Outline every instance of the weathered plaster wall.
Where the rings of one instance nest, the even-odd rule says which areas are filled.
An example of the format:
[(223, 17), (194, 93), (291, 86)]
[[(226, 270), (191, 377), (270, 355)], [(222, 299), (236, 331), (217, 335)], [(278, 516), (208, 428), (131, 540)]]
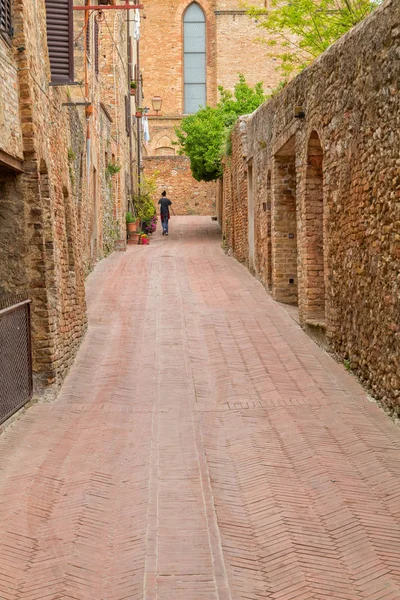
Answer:
[[(400, 411), (400, 279), (400, 93), (400, 4), (395, 0), (387, 0), (370, 17), (340, 40), (283, 90), (281, 94), (261, 107), (247, 119), (247, 148), (240, 144), (239, 125), (234, 135), (233, 155), (224, 177), (225, 203), (222, 220), (226, 243), (232, 247), (239, 260), (248, 261), (249, 253), (246, 237), (248, 205), (246, 169), (252, 164), (256, 273), (277, 300), (294, 302), (297, 294), (301, 322), (307, 328), (325, 330), (330, 348), (349, 361), (351, 367), (391, 410)], [(302, 106), (306, 117), (298, 119), (294, 116), (296, 106)], [(293, 253), (297, 254), (297, 270), (292, 261)], [(292, 293), (291, 301), (284, 296)]]

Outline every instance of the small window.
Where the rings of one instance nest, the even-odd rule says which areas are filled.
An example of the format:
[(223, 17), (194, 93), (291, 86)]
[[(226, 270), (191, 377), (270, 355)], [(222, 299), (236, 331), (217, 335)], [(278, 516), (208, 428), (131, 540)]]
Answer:
[(73, 21), (72, 0), (45, 0), (46, 8), (47, 40), (50, 64), (51, 78), (52, 85), (65, 85), (72, 82), (74, 77), (73, 44)]
[(192, 3), (185, 13), (184, 18), (184, 112), (187, 114), (192, 114), (198, 111), (201, 106), (205, 106), (206, 102), (206, 25), (204, 13), (198, 4)]
[(13, 32), (11, 22), (11, 0), (0, 0), (0, 33), (5, 37), (8, 42), (12, 38)]

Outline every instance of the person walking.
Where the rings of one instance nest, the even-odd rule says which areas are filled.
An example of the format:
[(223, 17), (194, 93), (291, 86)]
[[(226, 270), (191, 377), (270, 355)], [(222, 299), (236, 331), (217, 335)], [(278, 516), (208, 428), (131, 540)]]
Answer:
[(166, 191), (162, 191), (162, 196), (157, 203), (160, 205), (160, 214), (162, 226), (162, 235), (168, 235), (168, 221), (170, 217), (170, 212), (169, 207), (173, 204), (166, 196)]

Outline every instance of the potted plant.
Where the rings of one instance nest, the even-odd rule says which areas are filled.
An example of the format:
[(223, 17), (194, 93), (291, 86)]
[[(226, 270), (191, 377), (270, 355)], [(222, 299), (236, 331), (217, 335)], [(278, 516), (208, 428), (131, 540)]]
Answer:
[(127, 229), (129, 234), (138, 232), (137, 231), (138, 223), (138, 221), (133, 215), (131, 211), (126, 212), (126, 219)]
[(130, 84), (130, 94), (133, 96), (135, 96), (136, 92), (137, 84), (135, 81), (131, 81)]
[(157, 217), (158, 216), (154, 215), (153, 216), (149, 222), (147, 223), (146, 224), (145, 229), (147, 234), (151, 234), (155, 232), (157, 227)]
[(128, 239), (127, 242), (130, 245), (138, 245), (140, 242), (140, 234), (137, 232), (130, 234)]
[(145, 233), (141, 233), (140, 236), (140, 241), (141, 245), (149, 245), (150, 241), (148, 235)]

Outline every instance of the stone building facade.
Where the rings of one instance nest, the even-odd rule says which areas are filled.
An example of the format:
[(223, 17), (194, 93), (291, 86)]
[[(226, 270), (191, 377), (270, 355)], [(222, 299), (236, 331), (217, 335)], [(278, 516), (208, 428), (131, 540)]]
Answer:
[[(277, 85), (280, 77), (276, 70), (276, 62), (266, 57), (266, 51), (255, 39), (261, 36), (256, 22), (248, 16), (238, 0), (159, 0), (153, 0), (144, 7), (145, 18), (142, 29), (144, 43), (140, 55), (141, 68), (143, 75), (144, 103), (151, 109), (151, 97), (158, 95), (163, 99), (162, 116), (149, 117), (150, 141), (145, 150), (144, 174), (159, 172), (159, 189), (165, 188), (178, 207), (181, 214), (215, 214), (215, 184), (196, 181), (191, 175), (189, 161), (177, 155), (175, 129), (185, 114), (185, 99), (184, 42), (184, 20), (189, 8), (195, 4), (203, 11), (205, 23), (205, 102), (214, 107), (218, 99), (218, 85), (232, 90), (238, 79), (238, 74), (243, 73), (251, 86), (262, 80), (267, 93)], [(254, 0), (253, 5), (265, 5), (264, 0)]]
[[(86, 328), (86, 315), (84, 278), (96, 262), (112, 250), (116, 241), (125, 239), (125, 214), (132, 190), (131, 171), (131, 149), (136, 147), (135, 139), (130, 143), (132, 105), (129, 93), (130, 63), (134, 63), (136, 57), (127, 53), (129, 35), (125, 11), (92, 12), (90, 16), (90, 27), (85, 35), (83, 12), (77, 11), (73, 14), (75, 77), (68, 85), (51, 85), (52, 73), (48, 49), (47, 0), (14, 0), (10, 2), (12, 30), (0, 33), (0, 216), (0, 301), (20, 295), (31, 298), (33, 369), (38, 387), (60, 383), (73, 359)], [(109, 164), (121, 166), (120, 170), (109, 168)], [(83, 5), (83, 1), (75, 0), (75, 5)], [(87, 87), (83, 83), (86, 71)]]
[(386, 0), (372, 15), (336, 43), (274, 98), (249, 116), (240, 119), (233, 134), (233, 156), (226, 160), (223, 181), (219, 186), (218, 214), (223, 230), (224, 244), (260, 278), (275, 300), (298, 306), (301, 325), (320, 338), (324, 335), (330, 349), (337, 353), (390, 410), (400, 414), (400, 104), (400, 4), (395, 0)]

